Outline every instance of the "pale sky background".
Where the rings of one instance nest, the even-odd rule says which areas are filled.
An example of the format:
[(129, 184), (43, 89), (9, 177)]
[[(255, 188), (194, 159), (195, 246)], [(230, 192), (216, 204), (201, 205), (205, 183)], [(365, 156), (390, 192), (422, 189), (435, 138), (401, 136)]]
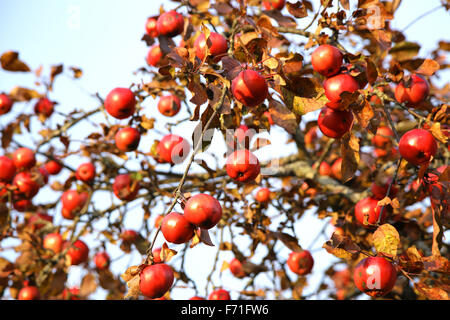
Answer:
[[(98, 101), (90, 95), (98, 92), (103, 98), (114, 87), (128, 87), (131, 83), (149, 80), (149, 76), (142, 78), (141, 74), (133, 75), (134, 71), (146, 65), (145, 59), (148, 49), (140, 39), (145, 31), (146, 17), (157, 14), (162, 3), (167, 10), (176, 6), (176, 2), (156, 0), (111, 1), (99, 0), (94, 1), (28, 0), (0, 0), (0, 53), (10, 50), (18, 51), (21, 59), (34, 70), (43, 65), (43, 74), (48, 74), (51, 65), (63, 63), (67, 70), (69, 66), (81, 67), (84, 76), (75, 82), (65, 75), (58, 76), (49, 97), (58, 102), (57, 111), (67, 113), (75, 108), (87, 110), (97, 107)], [(305, 296), (314, 292), (322, 279), (323, 273), (336, 259), (320, 247), (328, 239), (322, 236), (312, 249), (310, 245), (326, 221), (319, 220), (310, 211), (295, 224), (296, 234), (302, 247), (312, 250), (315, 261), (313, 273), (307, 277), (309, 285), (304, 291)], [(425, 59), (434, 50), (439, 40), (449, 40), (450, 20), (444, 9), (439, 9), (407, 29), (406, 33), (408, 41), (418, 41), (422, 46), (419, 56)], [(185, 264), (187, 273), (198, 285), (200, 296), (207, 296), (211, 290), (204, 291), (206, 276), (210, 272), (217, 248), (200, 245), (187, 251)], [(403, 0), (391, 26), (402, 29), (423, 13), (439, 5), (439, 1)], [(270, 159), (272, 154), (282, 157), (294, 153), (294, 144), (284, 145), (289, 136), (280, 128), (274, 128), (270, 134), (260, 135), (270, 139), (273, 144), (255, 152), (261, 161)], [(115, 246), (110, 245), (106, 248), (114, 261), (110, 267), (114, 274), (122, 274), (128, 266), (140, 263), (142, 256), (136, 251), (126, 255)], [(0, 91), (8, 92), (15, 86), (33, 87), (35, 79), (32, 74), (13, 73), (0, 70)], [(85, 122), (69, 131), (72, 139), (71, 149), (76, 150), (77, 140), (81, 140), (94, 130), (99, 131), (96, 123), (105, 123), (105, 117), (100, 114), (91, 118), (91, 123)], [(247, 281), (235, 279), (228, 270), (222, 273), (222, 278), (217, 271), (213, 279), (215, 284), (229, 290), (233, 299), (238, 297), (237, 290), (242, 289)], [(159, 114), (154, 101), (148, 98), (144, 104), (146, 116), (157, 118), (156, 128), (162, 132), (168, 132), (164, 128), (165, 123), (185, 118), (187, 114), (184, 108), (175, 118), (169, 120)], [(143, 213), (137, 200), (128, 207), (124, 228), (140, 229)], [(13, 112), (0, 118), (0, 126), (4, 127), (19, 112), (32, 112), (35, 101), (13, 105)], [(221, 161), (216, 167), (214, 158), (209, 155), (200, 155), (213, 167), (222, 168), (225, 159), (221, 159), (226, 144), (216, 135), (215, 153)], [(116, 203), (115, 197), (100, 192), (93, 198), (95, 207), (99, 209), (109, 206), (111, 200)], [(153, 131), (140, 142), (139, 149), (148, 152), (154, 139), (161, 139), (161, 135)], [(190, 140), (191, 133), (196, 123), (186, 123), (177, 127), (172, 131)], [(68, 286), (79, 285), (83, 274), (79, 267), (71, 267)], [(35, 198), (35, 203), (52, 202), (55, 196), (46, 186)], [(175, 299), (185, 299), (195, 295), (192, 289), (174, 289), (171, 297)], [(52, 213), (55, 224), (69, 225), (68, 221), (63, 221), (59, 206)], [(151, 227), (157, 215), (163, 213), (166, 207), (160, 205), (152, 209), (152, 216), (148, 222)], [(223, 261), (229, 261), (234, 257), (230, 251), (220, 253), (217, 270), (221, 267)], [(260, 274), (256, 279), (256, 288), (262, 288), (269, 283), (266, 275)], [(27, 135), (17, 140), (31, 148), (35, 146), (34, 138)], [(89, 159), (77, 157), (69, 157), (67, 163), (73, 167)], [(66, 170), (55, 177), (51, 177), (50, 181), (64, 181), (70, 172)], [(449, 71), (439, 73), (439, 84), (449, 82)], [(93, 247), (100, 242), (92, 235), (82, 238)], [(61, 115), (53, 115), (50, 123), (52, 127), (64, 120)], [(277, 249), (286, 260), (290, 250), (279, 244)], [(104, 299), (106, 292), (100, 289), (89, 298)], [(248, 241), (239, 238), (239, 247), (245, 254)], [(310, 17), (298, 20), (300, 29), (310, 22)], [(15, 252), (0, 252), (0, 256), (14, 259)], [(32, 121), (32, 129), (39, 132), (41, 125), (36, 121)], [(257, 264), (265, 252), (261, 251), (260, 255), (255, 256), (251, 261)], [(161, 246), (164, 239), (160, 233), (155, 247)], [(121, 122), (109, 116), (109, 123), (126, 123), (126, 119)], [(190, 170), (197, 173), (202, 170), (195, 163)], [(174, 167), (174, 171), (183, 172), (185, 164)], [(266, 212), (269, 216), (277, 214), (273, 207)], [(183, 245), (171, 245), (172, 249), (181, 251)], [(307, 61), (312, 49), (302, 53)], [(170, 263), (176, 267), (179, 262), (176, 256)], [(308, 115), (307, 120), (317, 117), (318, 112)], [(133, 162), (129, 161), (127, 168), (134, 170)], [(161, 169), (169, 169), (169, 165), (162, 165)], [(211, 234), (216, 235), (217, 228), (213, 228)], [(311, 297), (320, 300), (324, 295)], [(327, 233), (331, 234), (333, 228), (327, 228)], [(316, 10), (319, 1), (313, 1)], [(350, 1), (353, 8), (357, 1)], [(62, 148), (57, 141), (55, 147)], [(295, 280), (295, 275), (290, 273), (291, 278)], [(130, 161), (135, 157), (130, 153)], [(273, 231), (277, 223), (274, 219)], [(96, 227), (103, 227), (100, 222)], [(7, 240), (1, 243), (6, 246)], [(288, 291), (285, 296), (291, 297)]]

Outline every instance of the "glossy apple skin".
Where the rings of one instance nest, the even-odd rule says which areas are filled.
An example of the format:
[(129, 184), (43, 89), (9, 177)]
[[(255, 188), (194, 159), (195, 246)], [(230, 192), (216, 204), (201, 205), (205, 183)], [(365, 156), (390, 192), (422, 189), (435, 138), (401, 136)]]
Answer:
[(230, 155), (227, 159), (226, 164), (226, 169), (227, 173), (230, 177), (236, 181), (244, 183), (254, 181), (260, 172), (260, 166), (258, 158), (252, 153), (249, 150), (243, 149), (241, 150), (237, 150)]
[(80, 212), (85, 205), (87, 200), (89, 196), (85, 191), (80, 193), (76, 190), (68, 190), (63, 193), (61, 198), (62, 204), (62, 210), (61, 212), (63, 217), (72, 221), (76, 215)]
[(346, 133), (350, 131), (353, 123), (353, 112), (345, 110), (344, 111), (338, 110), (334, 110), (325, 106), (321, 111), (318, 118), (318, 124), (319, 128), (324, 135), (328, 137), (338, 139), (342, 137)]
[(270, 190), (267, 188), (261, 188), (256, 192), (255, 196), (255, 200), (261, 203), (266, 203), (270, 201)]
[(117, 198), (127, 201), (131, 201), (135, 199), (139, 191), (140, 187), (139, 182), (133, 180), (129, 174), (121, 174), (116, 177), (112, 186), (113, 191)]
[(160, 113), (165, 116), (170, 117), (172, 117), (176, 115), (180, 110), (181, 106), (181, 102), (179, 98), (175, 95), (171, 94), (173, 95), (169, 95), (161, 97), (159, 101), (157, 106)]
[(392, 141), (391, 139), (394, 137), (394, 133), (389, 127), (383, 126), (381, 126), (377, 128), (376, 134), (371, 140), (373, 146), (377, 148), (384, 148), (389, 145)]
[[(228, 49), (228, 45), (226, 39), (221, 35), (212, 31), (209, 36), (209, 40), (211, 41), (211, 46), (209, 49), (209, 54), (214, 58), (212, 59), (216, 62), (220, 61), (221, 58), (226, 55)], [(196, 49), (196, 55), (199, 59), (203, 61), (205, 57), (208, 46), (204, 33), (201, 33), (197, 38), (194, 44), (194, 48)]]
[(173, 271), (171, 267), (164, 263), (160, 263), (158, 264), (150, 265), (144, 268), (140, 274), (140, 290), (145, 297), (152, 299), (161, 298), (171, 287), (174, 280), (174, 276)]
[(71, 265), (78, 265), (87, 261), (89, 253), (89, 249), (87, 245), (81, 240), (77, 240), (73, 244), (67, 251), (67, 256), (69, 257)]
[[(374, 227), (370, 225), (375, 225), (378, 223), (378, 219), (381, 211), (381, 207), (377, 206), (378, 200), (371, 197), (367, 197), (359, 201), (358, 202), (355, 207), (355, 216), (357, 223), (365, 228), (370, 229)], [(384, 222), (387, 216), (387, 210), (386, 206), (383, 210), (383, 214), (380, 221), (380, 225)], [(367, 214), (368, 218), (368, 225), (364, 225), (364, 218)]]
[(38, 100), (35, 105), (34, 108), (35, 113), (39, 115), (40, 114), (46, 116), (44, 117), (49, 117), (53, 114), (54, 110), (54, 103), (50, 100), (47, 98), (42, 98)]
[(157, 152), (159, 156), (163, 163), (178, 164), (182, 163), (186, 158), (189, 154), (190, 150), (190, 146), (188, 142), (183, 138), (174, 134), (170, 134), (163, 137), (159, 143), (157, 147)]
[(218, 289), (213, 291), (212, 291), (208, 298), (208, 300), (229, 300), (231, 299), (230, 295), (228, 291), (223, 289)]
[(159, 263), (163, 262), (161, 258), (161, 250), (163, 249), (159, 248), (157, 248), (152, 251), (153, 259), (153, 263)]
[(63, 167), (59, 162), (54, 160), (49, 160), (45, 165), (45, 167), (47, 171), (50, 175), (56, 175), (60, 173)]
[(429, 85), (427, 81), (421, 76), (414, 73), (411, 77), (411, 83), (410, 87), (406, 87), (404, 81), (400, 82), (397, 86), (395, 90), (395, 96), (396, 100), (400, 103), (406, 103), (410, 107), (416, 106), (421, 102), (425, 100), (429, 93)]
[(31, 199), (39, 192), (40, 186), (37, 181), (33, 177), (32, 173), (31, 173), (27, 171), (25, 171), (17, 173), (13, 180), (13, 185), (17, 187), (17, 192), (26, 198)]
[(95, 255), (94, 260), (94, 262), (98, 270), (104, 270), (108, 268), (110, 264), (110, 259), (109, 255), (105, 252), (99, 252)]
[(13, 208), (19, 212), (24, 212), (31, 209), (32, 207), (32, 201), (29, 199), (24, 198), (16, 196), (14, 196), (13, 199)]
[(148, 52), (146, 59), (147, 64), (150, 66), (154, 66), (154, 67), (158, 66), (159, 62), (160, 62), (163, 55), (159, 45), (157, 44), (156, 44), (152, 46)]
[(326, 44), (324, 44), (315, 49), (311, 56), (311, 63), (314, 70), (322, 75), (326, 77), (330, 77), (336, 75), (340, 71), (342, 64), (343, 60), (343, 56), (340, 50), (334, 46)]
[(161, 231), (163, 235), (167, 241), (172, 243), (179, 244), (188, 242), (189, 240), (193, 238), (194, 234), (195, 227), (181, 214), (176, 212), (171, 212), (163, 218), (161, 225)]
[(31, 149), (23, 147), (16, 150), (13, 154), (12, 159), (14, 163), (17, 170), (21, 170), (28, 169), (32, 168), (36, 163), (35, 155), (33, 151)]
[(96, 171), (95, 166), (90, 162), (89, 162), (81, 164), (77, 169), (76, 172), (76, 178), (81, 181), (88, 183), (93, 181), (95, 177), (96, 173)]
[(6, 182), (10, 182), (14, 177), (16, 172), (16, 167), (13, 160), (5, 156), (0, 156), (0, 181)]
[(229, 264), (229, 268), (231, 272), (234, 276), (238, 278), (242, 278), (246, 276), (245, 272), (244, 272), (242, 264), (238, 259), (235, 258), (231, 260), (231, 261)]
[(169, 37), (173, 37), (182, 33), (184, 29), (184, 19), (182, 15), (173, 10), (165, 12), (160, 15), (157, 20), (157, 26), (156, 24), (158, 34)]
[(344, 74), (339, 74), (329, 78), (325, 80), (323, 85), (325, 90), (326, 97), (331, 101), (327, 103), (328, 107), (336, 110), (342, 108), (341, 99), (340, 95), (344, 92), (348, 92), (352, 93), (358, 90), (359, 86), (357, 82), (353, 77), (348, 74), (342, 73)]
[(238, 76), (233, 79), (231, 88), (234, 98), (240, 102), (244, 105), (248, 107), (254, 107), (260, 104), (267, 98), (268, 94), (268, 85), (264, 77), (261, 76), (258, 72), (251, 70), (247, 69), (240, 72)]
[(367, 257), (359, 262), (355, 268), (354, 273), (354, 283), (359, 290), (373, 297), (378, 297), (383, 296), (390, 292), (394, 286), (397, 278), (397, 273), (395, 267), (383, 257)]
[(35, 286), (24, 286), (19, 292), (18, 296), (18, 300), (40, 300), (40, 294), (38, 288)]
[(0, 115), (7, 114), (11, 110), (13, 103), (13, 102), (9, 97), (8, 95), (4, 94), (0, 94)]
[(126, 127), (121, 129), (116, 133), (115, 138), (115, 143), (118, 149), (123, 152), (128, 152), (133, 151), (137, 149), (140, 142), (141, 136), (138, 130), (134, 128), (130, 127)]
[(109, 92), (105, 99), (104, 105), (106, 110), (109, 114), (115, 118), (120, 119), (125, 119), (131, 116), (135, 111), (136, 100), (134, 94), (130, 89), (126, 88), (115, 88)]
[(204, 229), (211, 229), (219, 222), (222, 217), (222, 208), (218, 200), (211, 196), (207, 194), (198, 194), (193, 196), (185, 203), (184, 214), (185, 219), (194, 225)]
[(156, 24), (157, 24), (157, 19), (150, 17), (146, 20), (146, 23), (145, 28), (147, 34), (154, 38), (156, 38), (158, 35)]
[(282, 10), (285, 4), (285, 0), (264, 0), (262, 3), (265, 9), (268, 10)]
[(46, 249), (53, 251), (54, 254), (57, 254), (61, 252), (63, 247), (63, 241), (62, 236), (58, 233), (50, 233), (45, 236), (43, 242), (43, 248)]
[(308, 250), (305, 250), (301, 252), (291, 252), (288, 258), (287, 263), (288, 266), (291, 271), (299, 275), (305, 275), (310, 273), (312, 269), (314, 264), (314, 260), (311, 254)]
[(401, 138), (399, 142), (399, 151), (402, 157), (412, 164), (416, 165), (420, 165), (429, 162), (431, 158), (436, 154), (438, 146), (436, 141), (432, 134), (428, 131), (423, 129), (414, 129), (405, 133)]
[(332, 171), (331, 168), (331, 167), (327, 162), (323, 161), (320, 163), (319, 170), (319, 174), (323, 176), (331, 176)]

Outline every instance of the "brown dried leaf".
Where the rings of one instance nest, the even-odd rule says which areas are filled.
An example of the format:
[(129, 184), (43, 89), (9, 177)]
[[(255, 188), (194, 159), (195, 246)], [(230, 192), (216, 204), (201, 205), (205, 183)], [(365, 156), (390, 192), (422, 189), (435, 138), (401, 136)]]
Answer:
[(0, 62), (3, 69), (7, 71), (18, 72), (29, 72), (30, 68), (23, 62), (19, 59), (19, 52), (9, 51), (4, 53), (3, 53), (1, 57), (0, 58)]
[(295, 252), (301, 252), (303, 251), (302, 247), (298, 244), (298, 240), (294, 237), (288, 234), (281, 232), (270, 232), (270, 236), (281, 241), (287, 247), (291, 250)]
[(80, 289), (80, 295), (84, 297), (88, 297), (90, 294), (94, 293), (97, 289), (97, 283), (93, 274), (88, 274), (84, 276), (81, 282)]
[(392, 225), (388, 224), (383, 224), (377, 228), (373, 235), (373, 240), (374, 246), (377, 252), (389, 257), (395, 257), (397, 254), (397, 250), (400, 244), (400, 237), (397, 231)]
[(440, 67), (439, 63), (434, 60), (430, 59), (425, 59), (425, 60), (422, 64), (417, 70), (416, 73), (418, 73), (424, 75), (429, 76), (433, 75), (436, 71), (440, 69)]
[(331, 239), (326, 242), (323, 246), (327, 251), (329, 253), (334, 255), (339, 258), (350, 260), (355, 258), (361, 250), (359, 246), (352, 241), (349, 237), (335, 233), (333, 233)]
[(359, 141), (357, 137), (350, 132), (344, 135), (341, 139), (341, 149), (342, 163), (341, 167), (342, 181), (346, 182), (352, 178), (358, 168), (360, 158), (359, 149)]
[(414, 286), (418, 293), (424, 296), (428, 299), (433, 300), (449, 300), (449, 296), (447, 292), (444, 290), (438, 287), (433, 287), (429, 286), (424, 283), (414, 283)]
[(295, 114), (291, 112), (288, 108), (281, 103), (273, 99), (269, 99), (269, 111), (275, 124), (285, 129), (289, 133), (294, 134), (298, 125), (297, 120)]
[(308, 16), (307, 10), (303, 3), (299, 1), (298, 0), (295, 4), (288, 2), (286, 3), (286, 7), (289, 13), (293, 15), (294, 17), (299, 18), (303, 18)]

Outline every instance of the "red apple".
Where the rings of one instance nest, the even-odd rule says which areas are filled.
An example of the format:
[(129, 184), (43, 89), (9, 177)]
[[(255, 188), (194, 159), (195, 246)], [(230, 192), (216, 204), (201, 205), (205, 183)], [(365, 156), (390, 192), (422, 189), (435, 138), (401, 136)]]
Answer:
[(231, 261), (229, 264), (229, 268), (231, 272), (234, 276), (238, 278), (242, 278), (246, 276), (246, 275), (243, 269), (242, 262), (235, 258), (231, 260)]
[(222, 209), (220, 204), (218, 200), (211, 196), (207, 194), (198, 194), (193, 196), (185, 203), (184, 214), (185, 219), (192, 224), (201, 228), (206, 229), (210, 229), (214, 227), (220, 220), (222, 216)]
[(384, 148), (390, 144), (391, 144), (394, 133), (389, 127), (385, 126), (381, 126), (377, 128), (376, 135), (371, 139), (372, 145), (373, 145), (377, 148)]
[(28, 148), (23, 147), (18, 149), (13, 153), (12, 159), (17, 170), (29, 169), (33, 167), (36, 163), (35, 155), (33, 151), (32, 150)]
[(267, 119), (269, 123), (271, 126), (275, 124), (272, 117), (271, 113), (269, 111), (265, 111), (263, 114)]
[(6, 114), (11, 110), (13, 103), (13, 102), (9, 97), (8, 95), (4, 94), (0, 94), (0, 115)]
[(318, 136), (317, 135), (317, 131), (318, 127), (317, 126), (313, 126), (305, 133), (304, 138), (304, 142), (307, 147), (311, 149), (313, 148)]
[(172, 212), (165, 216), (161, 224), (161, 231), (163, 235), (167, 241), (172, 243), (179, 244), (188, 242), (189, 240), (193, 238), (194, 234), (195, 227), (181, 214), (176, 212)]
[(314, 70), (324, 76), (329, 77), (335, 75), (339, 72), (342, 65), (343, 59), (343, 55), (339, 49), (332, 45), (324, 44), (315, 49), (311, 56), (311, 63)]
[(300, 252), (291, 252), (288, 258), (287, 263), (288, 266), (291, 271), (299, 275), (305, 275), (310, 273), (312, 269), (314, 264), (314, 260), (311, 254), (308, 250), (304, 250)]
[(190, 300), (205, 300), (207, 299), (198, 296), (194, 296), (189, 299)]
[(318, 123), (320, 129), (323, 134), (328, 137), (338, 139), (342, 137), (346, 133), (350, 131), (352, 126), (353, 120), (353, 112), (346, 110), (334, 110), (328, 107), (324, 107), (319, 114)]
[(158, 35), (156, 24), (157, 24), (157, 19), (150, 17), (146, 20), (146, 23), (145, 28), (147, 34), (154, 38), (156, 38)]
[(184, 29), (184, 19), (182, 15), (173, 10), (165, 12), (160, 15), (157, 20), (157, 26), (156, 24), (158, 34), (169, 37), (173, 37), (182, 33)]
[(262, 3), (262, 4), (266, 10), (282, 10), (285, 4), (285, 0), (263, 0)]
[(342, 158), (341, 157), (337, 159), (333, 162), (333, 163), (331, 167), (331, 173), (334, 178), (338, 180), (340, 180), (342, 179), (341, 166), (342, 162)]
[[(367, 197), (357, 202), (355, 209), (355, 217), (358, 224), (364, 227), (369, 229), (378, 223), (378, 220), (381, 212), (381, 208), (378, 204), (378, 200), (371, 197)], [(387, 216), (387, 210), (386, 206), (383, 210), (383, 214), (380, 221), (380, 225), (384, 222)], [(366, 218), (368, 223), (367, 225), (363, 224)]]
[(231, 88), (234, 98), (240, 102), (244, 105), (248, 107), (254, 107), (260, 104), (265, 100), (268, 95), (268, 85), (264, 77), (261, 76), (258, 72), (251, 70), (247, 69), (240, 72), (238, 76), (233, 79)]
[(399, 151), (402, 157), (412, 164), (417, 165), (421, 165), (429, 162), (431, 158), (436, 154), (438, 146), (436, 141), (432, 134), (428, 131), (423, 129), (414, 129), (405, 133), (401, 138), (399, 142)]
[(175, 95), (171, 94), (166, 96), (161, 97), (158, 103), (158, 109), (160, 113), (168, 117), (172, 117), (176, 115), (180, 110), (181, 106), (181, 102), (179, 98)]
[(146, 59), (147, 64), (151, 66), (158, 66), (160, 61), (163, 55), (159, 45), (157, 44), (156, 44), (152, 46), (148, 52)]
[(61, 198), (62, 204), (62, 210), (61, 212), (63, 217), (72, 221), (76, 215), (82, 210), (88, 200), (89, 196), (87, 192), (79, 192), (76, 190), (68, 190), (63, 193)]
[(92, 182), (94, 180), (96, 173), (96, 169), (94, 165), (90, 162), (86, 163), (84, 163), (79, 166), (76, 171), (76, 178), (81, 181), (88, 183)]
[(32, 215), (31, 216), (28, 221), (28, 225), (31, 226), (32, 230), (35, 231), (40, 229), (46, 225), (43, 223), (42, 222), (46, 221), (52, 223), (53, 221), (53, 217), (43, 212), (37, 212)]
[[(387, 193), (391, 180), (391, 179), (386, 177), (381, 183), (374, 182), (371, 187), (372, 197), (378, 200), (380, 200), (386, 197)], [(398, 189), (395, 185), (392, 185), (388, 196), (392, 199), (396, 196)]]
[(35, 286), (24, 286), (19, 292), (18, 296), (18, 300), (40, 300), (40, 294), (38, 288)]
[(63, 167), (59, 161), (51, 160), (45, 164), (45, 167), (47, 171), (50, 175), (57, 175), (61, 171)]
[(157, 147), (157, 152), (160, 159), (165, 163), (175, 164), (179, 164), (183, 162), (189, 154), (190, 150), (190, 145), (186, 140), (181, 137), (174, 134), (168, 134), (162, 138)]
[(104, 270), (108, 268), (110, 264), (110, 259), (109, 255), (105, 252), (99, 252), (95, 255), (94, 260), (94, 262), (98, 270)]
[(221, 58), (226, 55), (228, 49), (228, 45), (226, 39), (221, 35), (212, 31), (209, 36), (207, 41), (203, 32), (197, 38), (194, 44), (194, 47), (196, 51), (196, 55), (199, 59), (203, 61), (207, 52), (207, 48), (209, 47), (209, 54), (214, 58), (212, 59), (216, 62), (220, 61)]
[(131, 201), (135, 199), (139, 191), (140, 187), (138, 180), (133, 180), (129, 174), (121, 174), (116, 177), (112, 186), (113, 191), (117, 198), (127, 201)]
[(58, 233), (49, 233), (44, 237), (43, 244), (43, 248), (49, 250), (53, 251), (54, 254), (57, 254), (61, 252), (63, 247), (63, 241), (62, 236)]
[(109, 114), (115, 118), (120, 119), (124, 119), (130, 117), (135, 111), (136, 100), (134, 94), (130, 89), (126, 88), (116, 88), (111, 90), (106, 97), (104, 104), (106, 110)]
[(123, 152), (128, 152), (136, 150), (140, 142), (141, 135), (137, 129), (130, 127), (126, 127), (121, 129), (116, 133), (115, 138), (115, 143), (118, 149)]
[(408, 82), (402, 81), (398, 84), (395, 90), (395, 96), (396, 100), (400, 103), (406, 103), (408, 107), (413, 107), (417, 105), (424, 100), (428, 96), (429, 92), (429, 86), (427, 81), (421, 75), (413, 74)]
[(5, 156), (0, 156), (0, 181), (7, 182), (11, 181), (14, 177), (16, 172), (16, 167), (13, 160)]
[(35, 105), (34, 108), (35, 113), (39, 115), (43, 115), (48, 118), (49, 117), (53, 114), (54, 108), (54, 102), (53, 102), (47, 98), (44, 97), (44, 98), (39, 99)]
[(174, 275), (173, 271), (171, 267), (164, 263), (149, 265), (142, 270), (140, 274), (140, 290), (144, 296), (151, 299), (160, 298), (170, 289), (173, 283), (174, 279)]
[(363, 292), (373, 297), (378, 297), (383, 296), (390, 292), (396, 283), (397, 276), (397, 272), (394, 266), (389, 261), (382, 257), (367, 257), (360, 261), (355, 268), (354, 273), (354, 282), (357, 288)]
[(209, 294), (208, 300), (229, 300), (231, 299), (230, 295), (228, 291), (223, 289), (217, 289), (213, 291)]
[(242, 182), (244, 183), (252, 181), (256, 179), (260, 172), (260, 165), (257, 157), (247, 149), (242, 149), (234, 152), (227, 158), (226, 165), (226, 169), (227, 173), (230, 177), (236, 181)]
[(31, 172), (26, 171), (21, 172), (17, 173), (13, 180), (13, 185), (17, 187), (17, 193), (18, 193), (24, 197), (30, 199), (34, 197), (39, 191), (40, 187), (39, 183), (36, 181), (37, 177), (33, 176)]
[(331, 101), (326, 104), (328, 107), (336, 110), (342, 108), (342, 101), (340, 95), (344, 92), (348, 92), (352, 93), (358, 90), (359, 86), (357, 82), (353, 77), (348, 74), (342, 73), (344, 74), (339, 74), (327, 79), (324, 83), (325, 95)]
[(246, 149), (250, 149), (250, 143), (255, 133), (255, 129), (251, 129), (247, 126), (243, 124), (242, 124), (234, 131), (233, 140), (234, 141), (228, 141), (229, 140), (229, 136), (227, 136), (227, 144), (229, 147), (235, 150), (244, 148)]
[(270, 190), (267, 188), (261, 188), (256, 192), (255, 196), (255, 200), (261, 203), (266, 203), (270, 201)]
[[(87, 261), (89, 253), (89, 249), (87, 245), (81, 240), (76, 240), (69, 248), (67, 251), (67, 256), (70, 262), (70, 265), (78, 265)], [(64, 248), (70, 244), (66, 242)]]
[(134, 243), (137, 239), (138, 238), (138, 234), (136, 231), (129, 229), (128, 230), (124, 230), (121, 235), (121, 238), (125, 243), (130, 244)]
[(155, 248), (157, 249), (153, 249), (152, 253), (153, 257), (153, 263), (159, 263), (163, 262), (161, 258), (161, 254), (162, 248)]

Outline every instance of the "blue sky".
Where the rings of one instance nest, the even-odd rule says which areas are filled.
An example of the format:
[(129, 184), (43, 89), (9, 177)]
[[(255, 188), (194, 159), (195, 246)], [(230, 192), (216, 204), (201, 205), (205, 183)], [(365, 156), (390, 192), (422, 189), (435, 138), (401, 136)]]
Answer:
[[(113, 1), (97, 0), (62, 1), (54, 0), (2, 0), (0, 6), (0, 53), (10, 50), (19, 51), (21, 59), (34, 70), (43, 65), (46, 74), (51, 66), (62, 63), (67, 67), (74, 66), (83, 69), (83, 77), (75, 82), (63, 74), (57, 78), (50, 98), (59, 102), (57, 110), (66, 114), (75, 108), (88, 110), (97, 106), (99, 102), (90, 95), (97, 92), (104, 97), (113, 87), (127, 87), (133, 82), (141, 82), (141, 74), (133, 75), (134, 71), (145, 65), (145, 56), (148, 49), (140, 39), (143, 35), (146, 18), (157, 13), (161, 4), (166, 9), (175, 7), (177, 2), (154, 0)], [(406, 29), (407, 40), (419, 42), (422, 46), (419, 56), (426, 58), (440, 39), (449, 41), (450, 19), (444, 9), (440, 9)], [(205, 296), (204, 279), (211, 268), (216, 249), (204, 246), (198, 246), (188, 252), (185, 263), (196, 267), (187, 269), (188, 274), (195, 280), (199, 281), (200, 295)], [(403, 0), (392, 26), (402, 29), (408, 25), (410, 21), (424, 12), (439, 5), (439, 0), (422, 1), (418, 0)], [(280, 142), (260, 150), (257, 154), (260, 160), (269, 159), (272, 154), (283, 156), (292, 153), (295, 149), (293, 145), (285, 145), (288, 136), (280, 129), (271, 131), (270, 140)], [(324, 222), (317, 219), (310, 212), (296, 224), (296, 231), (301, 245), (307, 248)], [(8, 92), (15, 86), (33, 87), (35, 79), (32, 74), (11, 73), (0, 70), (0, 91)], [(323, 272), (334, 259), (321, 249), (313, 252), (316, 262), (314, 272), (308, 279), (311, 285), (305, 290), (306, 294), (314, 290)], [(99, 130), (95, 123), (106, 122), (105, 117), (100, 114), (92, 118), (92, 123), (80, 125), (70, 132), (72, 138), (82, 140), (90, 130)], [(140, 262), (141, 256), (135, 253), (118, 260), (112, 266), (113, 273), (120, 274), (131, 264)], [(159, 115), (154, 101), (145, 101), (145, 115), (158, 119), (157, 130), (165, 132), (164, 125), (168, 120)], [(128, 228), (139, 228), (142, 222), (142, 213), (139, 207), (128, 211), (125, 223)], [(222, 283), (229, 288), (240, 288), (244, 282), (234, 279), (226, 270), (221, 278), (215, 276), (217, 286)], [(0, 125), (3, 126), (14, 117), (17, 111), (32, 112), (33, 102), (15, 107), (15, 112), (0, 118)], [(152, 132), (141, 141), (140, 150), (148, 152), (153, 140), (162, 137), (156, 132)], [(189, 139), (194, 125), (188, 123), (178, 127), (173, 131)], [(100, 208), (115, 200), (105, 194), (99, 194), (94, 205)], [(74, 267), (68, 282), (72, 285), (78, 285), (81, 275), (78, 267)], [(173, 291), (173, 298), (190, 298), (192, 291), (180, 289)], [(49, 190), (42, 190), (35, 200), (46, 202), (50, 196)], [(21, 137), (20, 141), (31, 148), (36, 143), (28, 137)], [(229, 260), (233, 257), (228, 251), (220, 255), (219, 270), (223, 260)], [(449, 71), (440, 74), (439, 84), (448, 83)], [(67, 162), (74, 167), (86, 158), (73, 157)], [(110, 247), (112, 258), (122, 257), (122, 253), (116, 248)], [(51, 120), (51, 125), (63, 121), (63, 116), (55, 115)], [(54, 214), (56, 223), (61, 222), (59, 206)], [(188, 112), (182, 110), (174, 120), (185, 118)], [(105, 293), (101, 290), (91, 298), (103, 299)], [(223, 143), (217, 141), (217, 154), (222, 154)], [(309, 22), (308, 18), (300, 20), (299, 27), (305, 26)], [(56, 178), (62, 182), (69, 172), (64, 172)], [(165, 210), (162, 205), (153, 211), (161, 214)], [(316, 248), (320, 248), (326, 238), (317, 241)], [(174, 171), (183, 171), (184, 165), (176, 166)], [(33, 128), (40, 128), (39, 122), (32, 122)], [(260, 275), (261, 286), (265, 283), (264, 275)], [(289, 251), (280, 248), (287, 259)], [(202, 155), (206, 159), (213, 161), (212, 156)], [(191, 169), (200, 171), (199, 167), (195, 165)], [(317, 118), (317, 112), (308, 116)], [(98, 239), (88, 238), (94, 244)], [(109, 118), (110, 123), (120, 122)], [(234, 290), (232, 298), (238, 297)], [(133, 168), (131, 161), (127, 167)], [(269, 214), (277, 214), (272, 209)], [(182, 246), (174, 247), (180, 251)], [(163, 238), (160, 234), (159, 245)], [(316, 7), (319, 1), (313, 1)], [(216, 165), (223, 166), (223, 161)]]

